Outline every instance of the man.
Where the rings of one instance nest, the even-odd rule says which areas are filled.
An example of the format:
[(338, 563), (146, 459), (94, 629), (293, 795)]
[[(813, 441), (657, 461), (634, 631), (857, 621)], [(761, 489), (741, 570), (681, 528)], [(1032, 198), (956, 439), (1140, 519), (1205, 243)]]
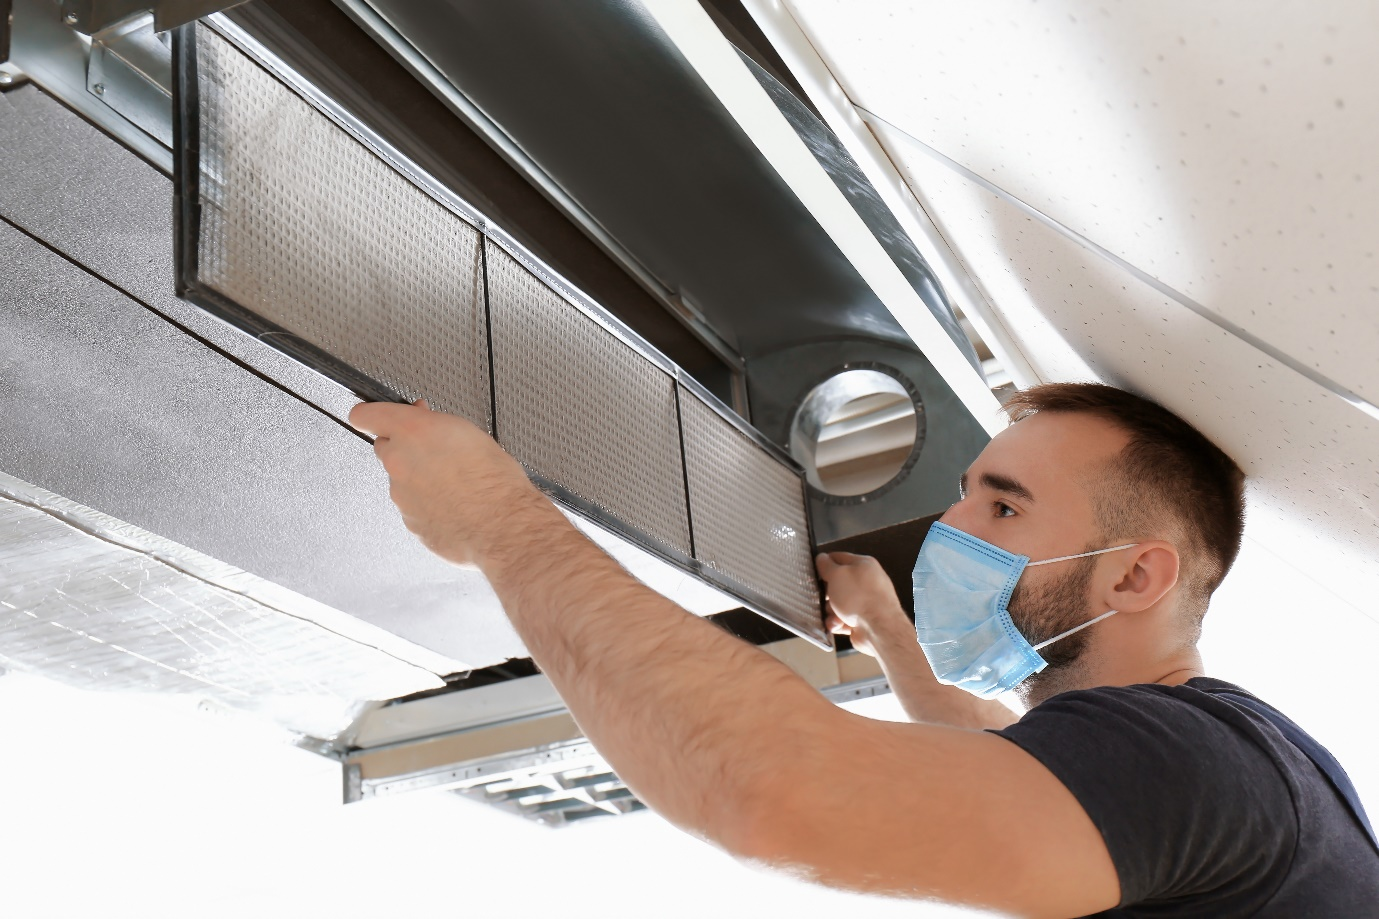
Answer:
[[(575, 530), (492, 440), (469, 423), (416, 406), (360, 405), (350, 421), (372, 434), (406, 525), (438, 556), (483, 569), (526, 645), (591, 740), (641, 799), (672, 822), (742, 858), (778, 866), (832, 886), (977, 906), (1025, 916), (1358, 916), (1379, 914), (1379, 855), (1330, 779), (1276, 726), (1277, 716), (1238, 687), (1206, 678), (1195, 646), (1202, 614), (1239, 548), (1243, 506), (1240, 469), (1189, 425), (1152, 403), (1107, 386), (1068, 384), (1035, 388), (1007, 405), (1014, 423), (990, 443), (964, 475), (961, 498), (932, 530), (916, 564), (916, 632), (875, 562), (847, 554), (819, 558), (834, 627), (879, 659), (914, 725), (870, 721), (834, 707), (783, 665), (644, 587)], [(1012, 687), (1031, 708), (1019, 721), (993, 696)]]

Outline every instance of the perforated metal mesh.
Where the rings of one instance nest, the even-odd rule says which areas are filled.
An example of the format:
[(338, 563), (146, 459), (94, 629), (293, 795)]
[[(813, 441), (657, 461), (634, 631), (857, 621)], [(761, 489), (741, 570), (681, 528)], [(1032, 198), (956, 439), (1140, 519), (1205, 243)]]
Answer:
[(207, 27), (198, 26), (201, 219), (198, 244), (199, 282), (411, 399), (426, 396), (434, 406), (488, 427), (490, 400), (478, 232), (427, 195), (347, 133)]
[[(686, 390), (679, 396), (674, 378), (557, 293), (512, 255), (440, 204), (216, 33), (197, 26), (200, 205), (197, 282), (409, 398), (425, 396), (437, 407), (486, 425), (524, 465), (594, 509), (607, 525), (696, 558), (804, 632), (822, 633), (801, 479)], [(490, 403), (489, 339), (494, 392)]]
[(799, 477), (739, 431), (688, 390), (681, 388), (680, 393), (687, 470), (696, 555), (700, 561), (774, 604), (776, 612), (804, 631), (821, 634), (820, 600), (809, 541), (803, 483)]
[(689, 530), (673, 380), (666, 374), (545, 285), (505, 251), (489, 241), (487, 258), (497, 437), (505, 448), (530, 468), (640, 532), (686, 555), (690, 553)]

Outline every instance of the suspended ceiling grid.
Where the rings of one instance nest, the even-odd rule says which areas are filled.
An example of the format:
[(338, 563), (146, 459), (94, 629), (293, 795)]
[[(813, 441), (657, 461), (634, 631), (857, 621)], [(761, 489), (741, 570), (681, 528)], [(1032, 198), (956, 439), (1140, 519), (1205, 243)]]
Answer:
[(972, 7), (929, 5), (902, 11), (822, 0), (791, 0), (789, 8), (854, 104), (873, 114), (872, 129), (1043, 379), (1103, 379), (1143, 391), (1194, 421), (1242, 462), (1252, 479), (1249, 534), (1373, 617), (1379, 574), (1379, 475), (1368, 459), (1379, 445), (1379, 420), (1335, 393), (1347, 390), (1372, 403), (1379, 400), (1373, 356), (1379, 348), (1379, 179), (1369, 154), (1379, 140), (1379, 80), (1373, 79), (1370, 50), (1379, 34), (1379, 12), (1360, 2), (1319, 11), (1277, 3), (1265, 12), (1232, 4), (1001, 3)]

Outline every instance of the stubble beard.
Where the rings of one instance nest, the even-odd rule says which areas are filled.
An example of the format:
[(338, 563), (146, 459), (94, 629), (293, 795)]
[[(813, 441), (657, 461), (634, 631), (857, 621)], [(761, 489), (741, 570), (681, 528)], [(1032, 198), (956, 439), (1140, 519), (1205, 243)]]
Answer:
[[(1089, 557), (1076, 560), (1062, 576), (1033, 585), (1022, 576), (1011, 596), (1008, 607), (1012, 621), (1032, 646), (1086, 622), (1098, 615), (1089, 607), (1088, 590), (1097, 559)], [(1090, 630), (1083, 630), (1063, 638), (1039, 652), (1049, 666), (1024, 681), (1013, 690), (1028, 708), (1058, 693), (1078, 687), (1078, 678), (1086, 669), (1085, 655), (1090, 641)]]

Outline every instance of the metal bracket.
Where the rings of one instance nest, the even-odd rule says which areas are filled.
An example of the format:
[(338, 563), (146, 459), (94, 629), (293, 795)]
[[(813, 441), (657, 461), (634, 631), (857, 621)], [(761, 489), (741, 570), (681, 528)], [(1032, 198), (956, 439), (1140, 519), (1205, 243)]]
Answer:
[[(0, 84), (0, 90), (7, 89), (25, 77), (163, 172), (172, 174), (170, 86), (159, 87), (158, 47), (164, 47), (153, 31), (156, 23), (148, 16), (88, 37), (64, 21), (59, 5), (51, 0), (0, 0), (12, 9), (10, 61), (2, 67), (11, 77), (9, 85)], [(92, 80), (91, 64), (94, 55), (97, 78)], [(168, 61), (162, 72), (170, 71), (170, 51)]]
[(61, 6), (62, 22), (80, 32), (92, 37), (135, 16), (151, 14), (155, 31), (162, 32), (213, 13), (239, 5), (246, 0), (163, 0), (157, 3), (146, 0), (63, 0)]
[(10, 42), (10, 36), (12, 28), (12, 0), (0, 0), (0, 64), (7, 62), (9, 58)]
[(171, 101), (172, 66), (169, 33), (156, 31), (152, 13), (142, 13), (92, 35), (87, 68), (87, 89), (121, 115), (168, 147), (172, 144)]
[(13, 9), (12, 0), (0, 0), (0, 93), (28, 81), (26, 75), (15, 65), (8, 63), (10, 54), (12, 28), (13, 24)]
[(28, 81), (27, 75), (15, 65), (8, 63), (0, 63), (0, 93), (24, 84)]

